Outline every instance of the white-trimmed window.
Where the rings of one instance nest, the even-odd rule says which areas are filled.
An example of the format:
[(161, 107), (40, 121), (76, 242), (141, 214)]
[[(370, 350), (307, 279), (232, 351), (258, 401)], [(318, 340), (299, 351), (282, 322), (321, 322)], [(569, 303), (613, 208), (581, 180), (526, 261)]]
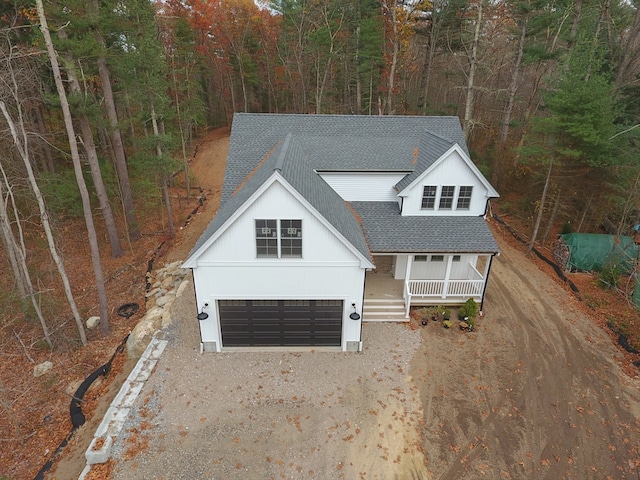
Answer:
[(441, 193), (439, 203), (439, 210), (451, 210), (453, 207), (453, 200), (455, 195), (455, 191), (456, 187), (454, 186), (442, 186)]
[(284, 219), (280, 220), (274, 219), (255, 219), (256, 243), (256, 252), (258, 258), (302, 257), (302, 239), (301, 220), (291, 219)]
[(415, 255), (414, 257), (414, 261), (417, 262), (426, 262), (428, 258), (428, 256), (426, 255)]
[(423, 186), (423, 195), (421, 205), (421, 209), (433, 210), (435, 206), (435, 202), (437, 190), (437, 186)]
[(470, 203), (472, 194), (473, 186), (461, 186), (459, 191), (456, 209), (459, 210), (468, 210), (470, 207)]
[(444, 260), (444, 255), (431, 255), (431, 262), (443, 262)]

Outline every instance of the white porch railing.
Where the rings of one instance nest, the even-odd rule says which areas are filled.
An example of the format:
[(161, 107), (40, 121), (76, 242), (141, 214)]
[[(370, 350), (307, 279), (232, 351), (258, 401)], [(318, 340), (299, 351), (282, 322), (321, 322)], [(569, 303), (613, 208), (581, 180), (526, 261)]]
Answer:
[(424, 299), (451, 299), (464, 301), (469, 298), (480, 299), (484, 288), (485, 280), (482, 276), (475, 268), (471, 267), (468, 275), (473, 279), (455, 280), (406, 280), (404, 287), (404, 294), (406, 309), (406, 315), (408, 318), (412, 301), (412, 297), (418, 297)]
[(442, 280), (408, 280), (406, 291), (410, 296), (429, 297), (438, 297), (443, 298), (450, 297), (476, 297), (481, 295), (484, 284), (484, 280), (450, 280), (446, 282)]

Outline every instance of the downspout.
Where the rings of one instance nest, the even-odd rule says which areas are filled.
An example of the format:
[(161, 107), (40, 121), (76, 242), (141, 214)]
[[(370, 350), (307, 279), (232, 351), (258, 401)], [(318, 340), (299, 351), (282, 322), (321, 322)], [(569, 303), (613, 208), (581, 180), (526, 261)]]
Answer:
[(486, 292), (489, 277), (492, 263), (494, 257), (498, 254), (494, 253), (493, 253), (490, 258), (488, 266), (486, 272), (485, 276), (485, 280), (482, 293), (480, 305), (480, 311), (481, 313), (483, 309), (484, 299)]
[(362, 315), (361, 313), (360, 323), (359, 328), (360, 326), (359, 337), (358, 352), (362, 352), (363, 350), (362, 332), (363, 328), (364, 314), (365, 288), (366, 290), (366, 272), (367, 270), (365, 268), (365, 272), (363, 286), (363, 292), (361, 302), (361, 309)]

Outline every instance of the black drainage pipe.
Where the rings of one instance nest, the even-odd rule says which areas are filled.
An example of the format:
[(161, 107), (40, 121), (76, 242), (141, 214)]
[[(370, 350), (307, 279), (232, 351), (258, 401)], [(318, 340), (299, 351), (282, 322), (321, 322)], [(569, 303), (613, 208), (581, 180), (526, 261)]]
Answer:
[[(546, 257), (534, 247), (532, 251), (536, 256), (552, 267), (560, 279), (567, 283), (571, 289), (577, 296), (578, 300), (582, 301), (582, 299), (578, 287), (566, 276), (561, 268), (554, 262)], [(492, 217), (494, 218), (510, 232), (515, 239), (526, 245), (527, 241), (521, 237), (519, 235), (516, 231), (496, 214), (493, 212)]]
[(129, 336), (128, 333), (117, 348), (108, 362), (98, 368), (87, 377), (76, 391), (70, 403), (70, 414), (72, 425), (72, 429), (65, 439), (58, 446), (50, 458), (37, 473), (33, 480), (44, 480), (44, 475), (49, 471), (57, 457), (71, 440), (77, 429), (85, 423), (85, 418), (80, 406), (84, 396), (93, 382), (101, 375), (106, 376), (110, 373), (112, 363), (117, 355), (124, 351), (125, 346)]

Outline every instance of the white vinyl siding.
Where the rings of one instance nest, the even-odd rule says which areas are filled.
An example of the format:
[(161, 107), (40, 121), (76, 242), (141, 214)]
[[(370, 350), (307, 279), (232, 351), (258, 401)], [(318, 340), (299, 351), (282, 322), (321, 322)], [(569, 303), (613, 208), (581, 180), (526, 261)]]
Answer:
[[(223, 232), (219, 238), (198, 258), (198, 265), (229, 263), (241, 264), (247, 262), (254, 264), (258, 263), (321, 262), (325, 262), (329, 259), (336, 264), (359, 264), (358, 258), (323, 224), (280, 184), (276, 182), (265, 191), (259, 200), (253, 204)], [(255, 219), (277, 219), (299, 219), (303, 228), (303, 259), (294, 257), (278, 258), (256, 258), (256, 246)]]
[[(470, 168), (457, 151), (453, 151), (448, 157), (434, 166), (408, 190), (403, 192), (402, 215), (407, 216), (417, 215), (422, 216), (443, 216), (462, 215), (479, 216), (484, 214), (488, 197), (488, 190), (474, 171)], [(427, 209), (423, 208), (424, 190), (426, 186), (437, 186), (437, 191), (433, 209)], [(454, 191), (453, 197), (448, 199), (450, 205), (446, 207), (447, 201), (442, 205), (442, 193), (443, 187), (453, 187)], [(465, 194), (471, 189), (471, 195), (469, 199), (460, 200), (461, 187)]]
[(388, 172), (384, 173), (370, 172), (319, 172), (321, 177), (346, 201), (374, 201), (378, 202), (391, 201), (399, 201), (395, 187), (400, 180), (406, 176), (406, 173), (396, 173)]
[[(193, 272), (197, 298), (200, 304), (209, 303), (207, 310), (210, 318), (199, 322), (203, 342), (215, 342), (219, 349), (221, 338), (219, 321), (215, 307), (217, 300), (332, 300), (344, 302), (344, 318), (342, 336), (342, 350), (346, 349), (346, 342), (360, 341), (360, 323), (347, 319), (352, 310), (351, 304), (356, 303), (357, 312), (361, 312), (361, 304), (364, 292), (364, 270), (358, 257), (284, 187), (276, 182), (263, 193), (260, 199), (243, 212), (199, 258)], [(303, 230), (304, 258), (256, 258), (256, 219), (298, 219)]]

